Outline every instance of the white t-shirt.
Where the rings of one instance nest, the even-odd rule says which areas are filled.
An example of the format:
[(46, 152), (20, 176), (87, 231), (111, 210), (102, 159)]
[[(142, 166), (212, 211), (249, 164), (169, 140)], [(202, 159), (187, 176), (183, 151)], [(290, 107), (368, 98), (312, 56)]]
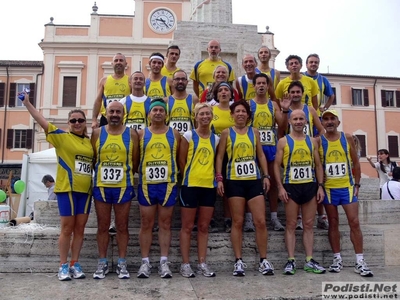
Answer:
[[(398, 181), (391, 180), (387, 182), (382, 186), (382, 200), (396, 200), (400, 200), (400, 182)], [(394, 198), (394, 199), (391, 197), (388, 191), (388, 187), (391, 194)]]
[(375, 165), (375, 167), (378, 172), (379, 177), (380, 181), (380, 188), (387, 182), (392, 179), (392, 176), (389, 176), (388, 173), (392, 173), (394, 166), (391, 164), (388, 165), (384, 164), (385, 169), (386, 173), (384, 173), (381, 169), (380, 164), (381, 163), (377, 162), (373, 164)]

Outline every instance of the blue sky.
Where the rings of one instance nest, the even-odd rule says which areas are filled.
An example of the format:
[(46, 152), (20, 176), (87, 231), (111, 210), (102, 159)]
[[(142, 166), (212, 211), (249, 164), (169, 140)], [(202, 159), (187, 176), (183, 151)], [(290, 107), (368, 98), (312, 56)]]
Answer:
[[(260, 0), (233, 0), (233, 23), (257, 25), (259, 32), (264, 32), (267, 25), (274, 34), (275, 46), (281, 51), (276, 62), (276, 67), (281, 70), (285, 70), (284, 59), (291, 54), (298, 54), (305, 59), (309, 53), (318, 53), (321, 58), (320, 71), (333, 73), (346, 74), (389, 76), (400, 77), (400, 35), (398, 31), (400, 27), (400, 19), (396, 16), (400, 11), (400, 0), (305, 0), (301, 1), (291, 0), (282, 1)], [(0, 12), (0, 25), (3, 30), (2, 48), (0, 52), (0, 60), (43, 60), (42, 53), (38, 44), (44, 36), (44, 24), (48, 23), (50, 17), (54, 17), (54, 24), (70, 24), (89, 25), (91, 9), (94, 1), (90, 0), (51, 1), (45, 0), (15, 0), (3, 3)], [(98, 0), (99, 14), (134, 14), (134, 0)]]

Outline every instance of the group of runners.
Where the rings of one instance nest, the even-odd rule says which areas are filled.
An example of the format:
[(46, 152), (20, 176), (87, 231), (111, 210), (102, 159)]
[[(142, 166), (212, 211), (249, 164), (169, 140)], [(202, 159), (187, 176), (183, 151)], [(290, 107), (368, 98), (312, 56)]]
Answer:
[[(119, 257), (116, 271), (120, 279), (130, 278), (127, 263), (128, 225), (131, 202), (136, 196), (140, 210), (140, 227), (139, 240), (142, 262), (137, 274), (138, 278), (149, 278), (152, 268), (149, 257), (155, 223), (157, 223), (160, 258), (157, 273), (163, 278), (172, 278), (168, 257), (171, 240), (171, 225), (175, 203), (180, 202), (181, 221), (180, 244), (182, 259), (180, 274), (188, 278), (200, 274), (209, 277), (216, 276), (206, 262), (208, 235), (217, 229), (213, 216), (217, 194), (224, 200), (224, 231), (230, 232), (234, 258), (233, 276), (244, 276), (247, 267), (242, 258), (243, 231), (255, 231), (255, 240), (260, 258), (258, 271), (265, 275), (273, 275), (275, 271), (272, 263), (267, 260), (267, 235), (266, 197), (269, 201), (270, 221), (273, 230), (284, 231), (288, 257), (283, 273), (293, 275), (296, 271), (295, 244), (295, 229), (302, 229), (305, 254), (304, 271), (320, 274), (326, 271), (313, 257), (314, 220), (318, 209), (317, 227), (329, 230), (328, 236), (334, 255), (329, 272), (340, 272), (343, 266), (340, 254), (340, 242), (338, 206), (343, 205), (349, 223), (356, 259), (354, 270), (362, 276), (374, 276), (363, 258), (363, 240), (359, 222), (357, 196), (360, 186), (360, 167), (352, 135), (338, 131), (339, 113), (329, 108), (335, 98), (328, 80), (318, 73), (319, 59), (318, 54), (311, 54), (307, 59), (307, 73), (301, 73), (302, 59), (294, 54), (285, 59), (290, 75), (280, 81), (280, 72), (268, 66), (272, 51), (263, 45), (258, 51), (259, 64), (254, 55), (245, 55), (241, 64), (246, 73), (236, 79), (232, 66), (220, 58), (221, 47), (218, 41), (212, 39), (207, 46), (209, 57), (196, 63), (190, 74), (177, 67), (181, 49), (177, 46), (169, 46), (165, 59), (162, 53), (152, 53), (149, 59), (150, 73), (147, 79), (141, 71), (135, 71), (129, 76), (125, 74), (126, 57), (118, 52), (113, 58), (114, 73), (101, 79), (93, 108), (92, 135), (88, 136), (85, 112), (76, 108), (68, 114), (69, 131), (61, 130), (46, 120), (28, 100), (23, 102), (32, 116), (44, 130), (48, 141), (55, 147), (58, 158), (57, 178), (55, 188), (61, 218), (59, 279), (85, 278), (78, 258), (83, 244), (83, 234), (93, 198), (98, 222), (97, 240), (99, 260), (92, 278), (103, 279), (109, 271), (107, 256), (111, 215), (113, 208)], [(197, 268), (193, 271), (189, 259), (191, 234), (195, 225), (197, 229)], [(286, 228), (278, 218), (278, 198), (285, 204)], [(194, 95), (186, 92), (190, 78), (193, 83)], [(138, 173), (138, 189), (134, 190), (134, 177)], [(68, 264), (69, 250), (72, 258)]]

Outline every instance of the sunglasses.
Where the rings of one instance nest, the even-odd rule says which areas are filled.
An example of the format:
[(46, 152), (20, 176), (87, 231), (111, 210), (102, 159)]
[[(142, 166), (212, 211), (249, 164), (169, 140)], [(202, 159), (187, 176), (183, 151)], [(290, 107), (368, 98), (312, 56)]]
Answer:
[(82, 123), (86, 122), (86, 120), (82, 118), (78, 118), (80, 119), (70, 119), (69, 122), (73, 124), (75, 124), (77, 122), (81, 124)]

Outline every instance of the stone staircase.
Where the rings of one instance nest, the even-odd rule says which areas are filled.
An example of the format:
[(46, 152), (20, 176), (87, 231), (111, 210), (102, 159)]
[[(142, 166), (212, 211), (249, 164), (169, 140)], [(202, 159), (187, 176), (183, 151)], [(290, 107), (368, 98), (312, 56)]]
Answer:
[[(59, 221), (57, 203), (53, 201), (41, 201), (35, 203), (35, 223), (25, 224), (12, 228), (0, 228), (0, 272), (54, 272), (57, 268), (59, 262), (58, 249)], [(400, 201), (360, 200), (359, 206), (359, 215), (364, 237), (364, 249), (365, 257), (369, 265), (376, 266), (400, 265), (400, 242), (397, 235), (400, 230)], [(234, 257), (229, 234), (223, 232), (222, 201), (216, 201), (216, 221), (220, 229), (218, 233), (211, 233), (209, 237), (207, 262), (215, 271), (231, 271)], [(95, 269), (97, 261), (96, 224), (96, 213), (93, 206), (86, 228), (84, 244), (82, 249), (80, 261), (85, 270)], [(140, 249), (138, 239), (140, 220), (138, 202), (133, 199), (130, 214), (130, 239), (128, 247), (128, 256), (129, 270), (134, 273), (140, 267)], [(288, 258), (284, 241), (284, 233), (268, 230), (268, 259), (274, 263), (276, 269), (281, 269)], [(332, 254), (328, 240), (327, 231), (315, 228), (314, 247), (314, 258), (325, 266), (331, 264)], [(177, 272), (181, 261), (179, 245), (180, 209), (178, 204), (174, 209), (172, 237), (169, 259), (172, 271)], [(340, 214), (342, 255), (345, 266), (353, 266), (354, 253), (344, 212), (340, 207)], [(243, 258), (249, 268), (255, 268), (258, 262), (258, 255), (255, 243), (255, 233), (243, 233)], [(108, 258), (112, 268), (115, 269), (118, 257), (115, 235), (111, 235), (108, 251)], [(296, 257), (300, 268), (304, 257), (304, 250), (301, 239), (302, 231), (296, 231)], [(152, 248), (150, 255), (151, 262), (156, 266), (159, 259), (158, 234), (154, 232)], [(191, 262), (195, 263), (197, 259), (196, 232), (192, 233)], [(284, 222), (285, 218), (282, 205), (279, 205), (278, 217)], [(367, 186), (376, 194), (377, 188), (379, 195), (379, 187), (374, 189), (362, 181), (362, 190)], [(267, 219), (269, 219), (269, 208), (267, 207)], [(365, 196), (360, 195), (361, 200)]]

